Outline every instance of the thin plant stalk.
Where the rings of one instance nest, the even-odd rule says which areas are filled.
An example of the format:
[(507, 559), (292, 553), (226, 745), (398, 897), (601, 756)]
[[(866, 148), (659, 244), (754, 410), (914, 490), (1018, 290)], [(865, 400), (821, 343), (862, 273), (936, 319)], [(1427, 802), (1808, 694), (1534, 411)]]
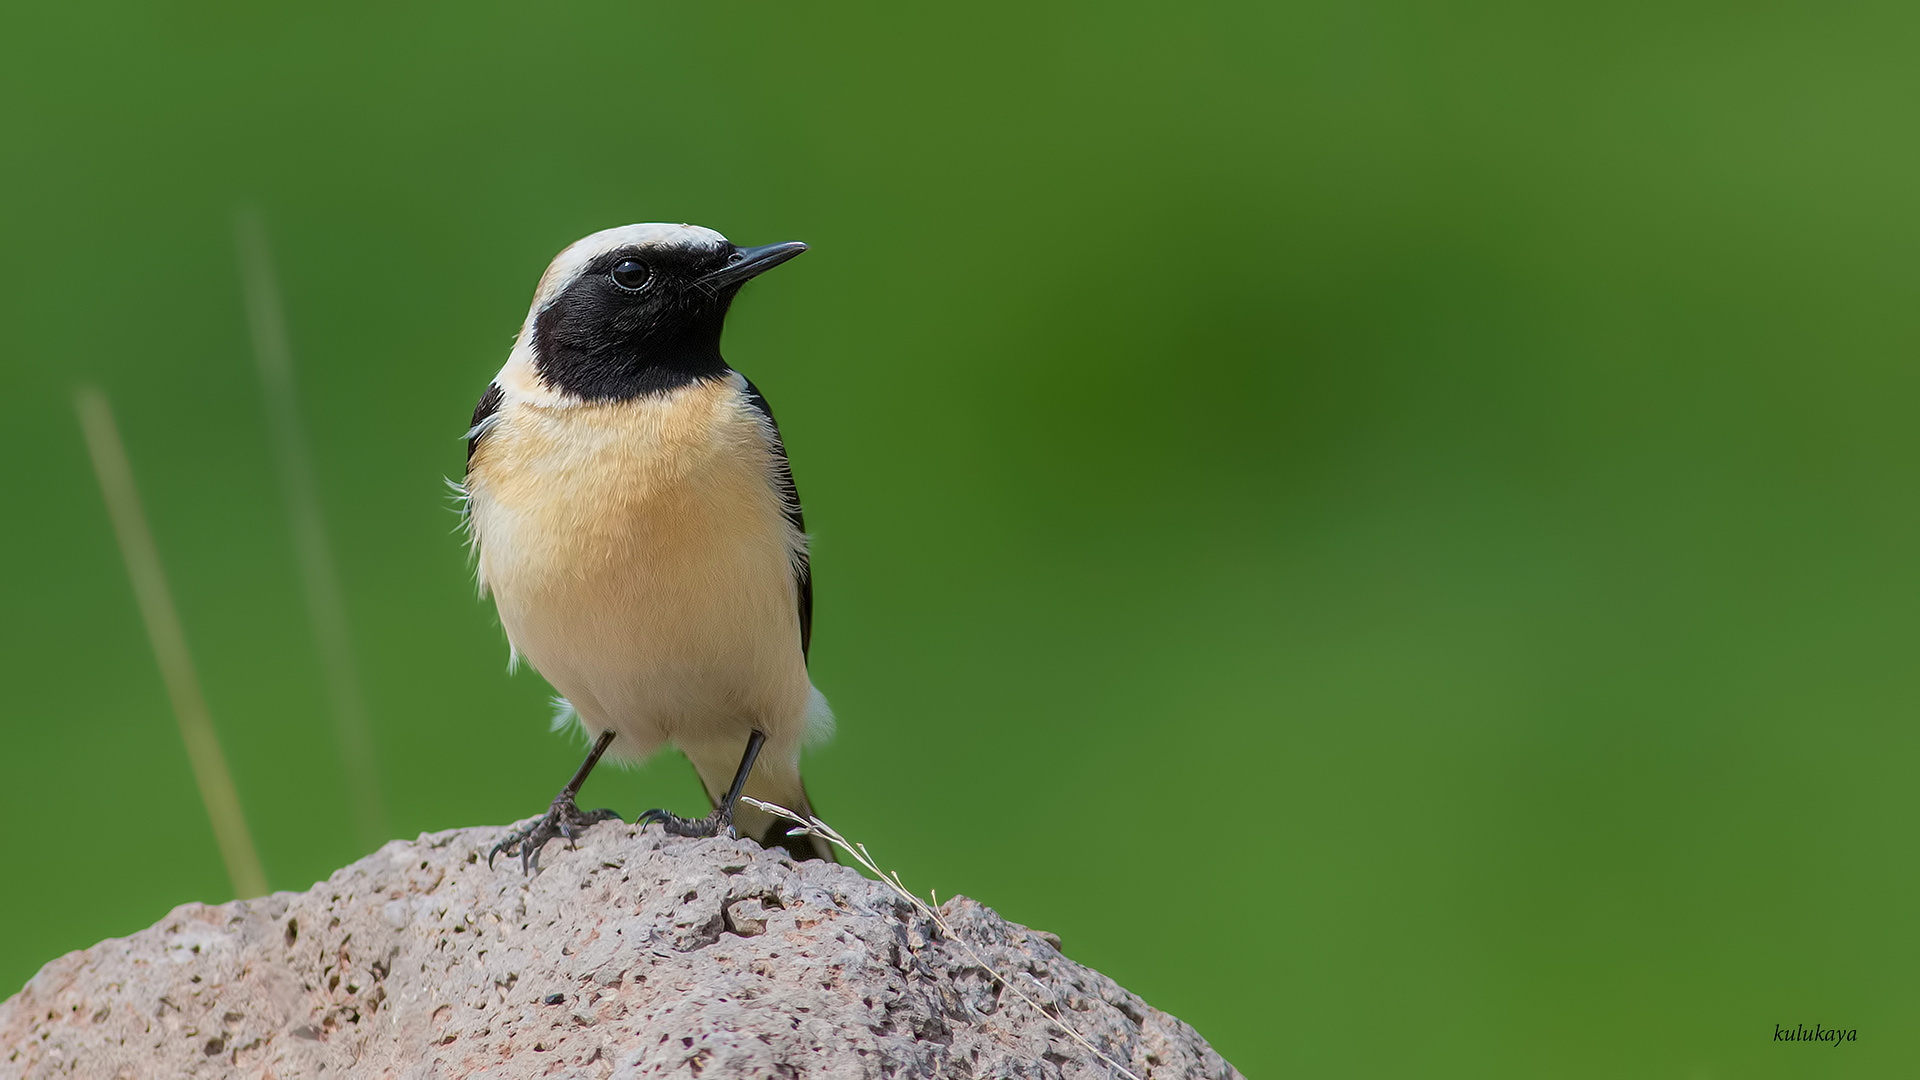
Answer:
[(267, 882), (188, 652), (181, 624), (166, 582), (159, 556), (138, 496), (128, 459), (108, 402), (98, 390), (85, 386), (76, 391), (76, 407), (99, 483), (203, 803), (236, 896), (242, 899), (266, 894)]
[(360, 843), (373, 848), (389, 837), (362, 683), (354, 659), (343, 594), (327, 538), (296, 395), (290, 342), (281, 296), (263, 222), (257, 211), (243, 207), (235, 212), (235, 232), (249, 324), (280, 475), (280, 481), (322, 667), (349, 794), (350, 812)]
[(986, 972), (1002, 986), (1098, 1059), (1130, 1080), (1140, 1080), (1137, 1076), (1077, 1032), (1057, 1015), (1038, 1003), (1002, 974), (947, 924), (936, 908), (907, 889), (896, 873), (880, 870), (863, 844), (851, 842), (819, 818), (801, 815), (785, 807), (742, 795), (742, 800), (774, 816), (797, 823), (801, 827), (790, 831), (790, 835), (819, 835), (842, 850), (913, 906), (918, 913), (929, 920), (951, 941), (960, 947), (974, 964)]

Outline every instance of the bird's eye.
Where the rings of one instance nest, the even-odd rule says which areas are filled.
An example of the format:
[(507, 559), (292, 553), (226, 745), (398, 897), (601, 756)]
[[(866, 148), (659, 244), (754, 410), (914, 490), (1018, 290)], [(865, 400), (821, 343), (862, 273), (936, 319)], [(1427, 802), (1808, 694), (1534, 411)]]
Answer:
[(610, 270), (610, 276), (614, 283), (624, 290), (636, 292), (644, 288), (650, 279), (650, 271), (644, 263), (636, 259), (628, 258), (620, 261)]

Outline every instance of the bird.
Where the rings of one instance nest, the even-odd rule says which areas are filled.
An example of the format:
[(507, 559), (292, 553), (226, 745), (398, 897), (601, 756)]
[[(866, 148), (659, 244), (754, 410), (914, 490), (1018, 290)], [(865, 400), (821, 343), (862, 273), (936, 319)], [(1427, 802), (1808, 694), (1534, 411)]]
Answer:
[(724, 359), (719, 346), (729, 308), (746, 282), (808, 250), (799, 241), (741, 248), (714, 230), (685, 224), (646, 223), (598, 231), (562, 249), (543, 273), (506, 363), (480, 397), (467, 432), (464, 516), (481, 596), (492, 596), (509, 643), (510, 667), (527, 661), (560, 693), (561, 722), (576, 720), (591, 742), (587, 757), (542, 817), (508, 834), (488, 855), (520, 855), (523, 872), (536, 873), (541, 847), (618, 813), (580, 810), (575, 797), (602, 755), (636, 763), (671, 745), (690, 759), (713, 809), (694, 820), (655, 808), (637, 819), (681, 836), (745, 835), (801, 858), (834, 859), (829, 843), (744, 802), (742, 794), (813, 816), (798, 764), (802, 748), (832, 736), (834, 715), (807, 671), (813, 620), (813, 577), (804, 517), (781, 433), (764, 394)]

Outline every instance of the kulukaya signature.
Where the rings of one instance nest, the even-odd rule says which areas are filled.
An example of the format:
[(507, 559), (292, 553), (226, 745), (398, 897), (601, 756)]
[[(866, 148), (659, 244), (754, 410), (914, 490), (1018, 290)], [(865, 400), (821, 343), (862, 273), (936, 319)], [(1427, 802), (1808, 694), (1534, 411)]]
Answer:
[(1776, 1023), (1773, 1037), (1773, 1041), (1816, 1041), (1833, 1043), (1836, 1047), (1842, 1042), (1858, 1041), (1858, 1029), (1825, 1028), (1818, 1024), (1811, 1030), (1799, 1025), (1792, 1029), (1787, 1029)]

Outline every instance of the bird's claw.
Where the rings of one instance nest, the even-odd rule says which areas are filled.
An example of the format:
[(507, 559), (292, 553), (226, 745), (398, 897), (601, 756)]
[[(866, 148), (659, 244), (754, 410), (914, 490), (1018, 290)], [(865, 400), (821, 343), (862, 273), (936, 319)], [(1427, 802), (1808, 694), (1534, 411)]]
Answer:
[(570, 848), (574, 839), (588, 827), (601, 821), (621, 820), (621, 815), (611, 809), (601, 809), (590, 812), (581, 811), (570, 796), (563, 795), (555, 800), (542, 818), (511, 833), (492, 848), (487, 857), (490, 869), (496, 856), (503, 853), (511, 857), (517, 854), (523, 859), (523, 874), (537, 872), (539, 851), (545, 843), (557, 837), (567, 840)]
[(635, 822), (639, 827), (658, 822), (668, 834), (686, 837), (713, 837), (724, 832), (732, 836), (732, 815), (719, 810), (702, 819), (686, 819), (663, 809), (656, 808), (645, 811)]

